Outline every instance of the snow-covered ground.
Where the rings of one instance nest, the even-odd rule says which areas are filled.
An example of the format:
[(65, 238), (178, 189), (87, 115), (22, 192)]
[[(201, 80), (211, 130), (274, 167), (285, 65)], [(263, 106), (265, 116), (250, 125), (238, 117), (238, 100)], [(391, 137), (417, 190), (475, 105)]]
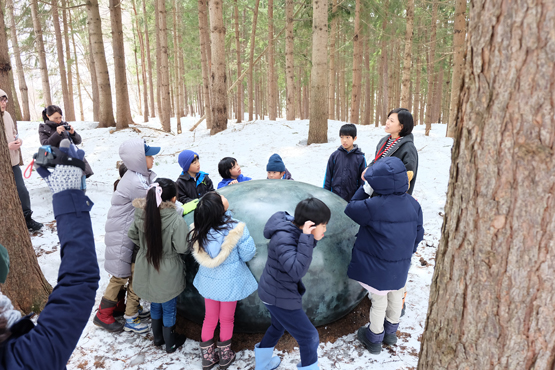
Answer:
[[(87, 194), (95, 204), (91, 213), (101, 276), (100, 286), (97, 295), (97, 306), (107, 285), (109, 276), (103, 269), (104, 259), (104, 228), (114, 183), (118, 176), (116, 166), (119, 144), (127, 139), (139, 137), (146, 139), (149, 145), (162, 147), (161, 153), (156, 158), (153, 170), (160, 176), (176, 179), (181, 170), (177, 162), (177, 156), (181, 150), (190, 149), (200, 154), (201, 170), (209, 173), (216, 185), (221, 179), (217, 172), (217, 162), (226, 155), (237, 158), (245, 175), (259, 180), (266, 177), (265, 166), (270, 155), (279, 152), (295, 180), (322, 186), (328, 157), (340, 144), (338, 133), (343, 122), (329, 121), (328, 143), (307, 146), (308, 120), (243, 123), (230, 123), (226, 131), (210, 137), (204, 123), (193, 133), (188, 130), (198, 118), (182, 118), (183, 133), (179, 135), (168, 134), (150, 128), (161, 128), (157, 121), (136, 126), (141, 133), (128, 129), (112, 133), (111, 129), (97, 128), (95, 123), (79, 122), (74, 125), (83, 138), (82, 146), (95, 173), (87, 182)], [(435, 252), (440, 239), (443, 211), (448, 181), (452, 140), (445, 137), (446, 125), (433, 125), (430, 136), (425, 137), (423, 126), (417, 126), (413, 131), (419, 155), (419, 170), (414, 195), (421, 203), (424, 215), (425, 238), (414, 257), (408, 280), (407, 314), (402, 318), (400, 328), (402, 335), (397, 345), (373, 357), (356, 339), (356, 333), (349, 334), (332, 343), (321, 343), (318, 352), (320, 369), (415, 369), (427, 311), (429, 288), (433, 272)], [(94, 312), (68, 364), (68, 369), (201, 369), (199, 343), (189, 339), (181, 349), (170, 355), (152, 346), (152, 342), (143, 335), (129, 333), (111, 334), (91, 324)], [(30, 192), (34, 219), (47, 225), (44, 231), (31, 238), (45, 277), (55, 286), (60, 259), (58, 239), (55, 230), (50, 191), (35, 171), (31, 178), (25, 181)], [(23, 156), (27, 165), (39, 146), (37, 122), (19, 122), (18, 127), (23, 143)], [(357, 143), (370, 161), (380, 138), (385, 135), (383, 128), (359, 126)], [(249, 349), (237, 353), (237, 359), (230, 369), (254, 369), (254, 352)], [(278, 353), (282, 358), (280, 369), (295, 369), (300, 357), (297, 349), (290, 353)], [(176, 121), (172, 120), (173, 133), (176, 133)]]

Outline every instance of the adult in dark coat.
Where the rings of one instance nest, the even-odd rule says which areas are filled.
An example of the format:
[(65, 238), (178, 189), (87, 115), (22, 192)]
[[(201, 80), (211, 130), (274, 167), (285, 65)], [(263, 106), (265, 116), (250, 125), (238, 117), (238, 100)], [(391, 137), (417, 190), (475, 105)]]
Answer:
[[(41, 145), (49, 145), (58, 148), (62, 139), (67, 138), (74, 144), (82, 144), (82, 137), (76, 132), (72, 125), (62, 120), (63, 114), (61, 108), (57, 106), (52, 105), (44, 109), (42, 113), (44, 123), (40, 124), (38, 130), (39, 134), (39, 138)], [(89, 164), (85, 159), (84, 161), (86, 166), (85, 173), (87, 178), (94, 174)], [(72, 129), (67, 130), (64, 126), (68, 126)]]

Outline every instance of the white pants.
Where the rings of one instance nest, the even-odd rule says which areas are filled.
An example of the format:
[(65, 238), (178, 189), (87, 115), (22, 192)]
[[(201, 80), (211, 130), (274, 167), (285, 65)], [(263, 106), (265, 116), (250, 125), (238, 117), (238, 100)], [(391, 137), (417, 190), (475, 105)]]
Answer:
[(387, 295), (370, 294), (372, 303), (370, 311), (370, 330), (375, 334), (381, 334), (384, 330), (384, 319), (387, 319), (391, 323), (396, 325), (399, 321), (403, 304), (403, 299), (405, 292), (405, 287), (398, 290), (388, 292)]

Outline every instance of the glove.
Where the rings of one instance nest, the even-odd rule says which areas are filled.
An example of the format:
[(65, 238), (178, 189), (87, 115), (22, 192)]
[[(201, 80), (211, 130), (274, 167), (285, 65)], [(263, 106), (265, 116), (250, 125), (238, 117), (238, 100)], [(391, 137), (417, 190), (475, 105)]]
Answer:
[[(84, 178), (84, 174), (81, 168), (69, 165), (63, 165), (57, 164), (53, 172), (51, 172), (46, 168), (41, 166), (35, 165), (35, 168), (39, 174), (45, 181), (53, 194), (66, 190), (72, 189), (83, 190), (86, 188)], [(83, 160), (85, 153), (83, 150), (79, 149), (67, 139), (63, 139), (60, 144), (59, 150), (71, 157)]]
[(191, 201), (186, 203), (187, 204), (182, 205), (183, 212), (183, 216), (195, 210), (198, 204), (199, 200), (200, 199), (195, 199)]

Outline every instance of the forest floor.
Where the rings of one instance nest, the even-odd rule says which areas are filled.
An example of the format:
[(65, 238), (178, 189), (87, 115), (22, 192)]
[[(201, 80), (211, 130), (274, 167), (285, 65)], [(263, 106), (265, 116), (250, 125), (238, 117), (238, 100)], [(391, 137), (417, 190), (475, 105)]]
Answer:
[[(96, 300), (98, 305), (110, 277), (104, 270), (104, 228), (113, 190), (113, 183), (118, 177), (116, 166), (119, 144), (127, 139), (139, 137), (146, 139), (150, 146), (161, 146), (162, 150), (155, 160), (154, 171), (161, 177), (177, 178), (181, 170), (177, 162), (177, 156), (181, 150), (190, 149), (200, 154), (201, 170), (209, 173), (215, 185), (221, 180), (217, 172), (217, 163), (224, 155), (237, 158), (245, 175), (257, 179), (266, 179), (265, 167), (270, 154), (279, 153), (296, 181), (322, 186), (328, 157), (340, 144), (338, 133), (343, 122), (330, 121), (328, 133), (329, 143), (306, 146), (309, 120), (283, 121), (259, 121), (236, 124), (233, 120), (225, 131), (211, 137), (203, 122), (193, 133), (188, 130), (198, 118), (182, 118), (183, 134), (175, 135), (159, 131), (160, 125), (157, 121), (136, 125), (139, 131), (127, 129), (111, 133), (112, 129), (98, 128), (92, 122), (78, 122), (73, 125), (83, 138), (82, 146), (95, 173), (87, 182), (87, 194), (95, 204), (91, 213), (101, 278)], [(452, 139), (445, 137), (446, 125), (437, 124), (433, 126), (429, 137), (424, 136), (424, 126), (414, 127), (415, 144), (419, 154), (419, 169), (414, 195), (422, 205), (424, 216), (425, 237), (414, 256), (408, 279), (407, 313), (401, 320), (398, 344), (384, 349), (379, 356), (372, 356), (356, 339), (356, 330), (368, 321), (369, 302), (368, 297), (350, 314), (339, 321), (320, 328), (319, 364), (321, 369), (416, 369), (421, 335), (424, 329), (435, 256), (440, 237), (449, 173)], [(178, 318), (178, 327), (190, 337), (181, 349), (170, 355), (153, 346), (151, 335), (129, 333), (111, 334), (92, 324), (93, 313), (68, 364), (69, 369), (201, 369), (201, 360), (199, 346), (200, 326)], [(47, 227), (32, 235), (32, 241), (45, 277), (54, 287), (61, 258), (49, 190), (37, 173), (25, 182), (31, 194), (33, 217)], [(253, 344), (259, 341), (261, 334), (235, 334), (233, 348), (238, 350), (237, 359), (230, 369), (254, 369)], [(27, 165), (38, 146), (38, 122), (19, 122), (18, 127), (23, 143), (23, 157)], [(359, 126), (357, 143), (370, 161), (380, 138), (385, 135), (383, 127)], [(287, 335), (279, 342), (275, 352), (283, 358), (279, 369), (295, 369), (300, 357), (296, 342)], [(176, 133), (176, 121), (172, 119), (172, 131)]]

